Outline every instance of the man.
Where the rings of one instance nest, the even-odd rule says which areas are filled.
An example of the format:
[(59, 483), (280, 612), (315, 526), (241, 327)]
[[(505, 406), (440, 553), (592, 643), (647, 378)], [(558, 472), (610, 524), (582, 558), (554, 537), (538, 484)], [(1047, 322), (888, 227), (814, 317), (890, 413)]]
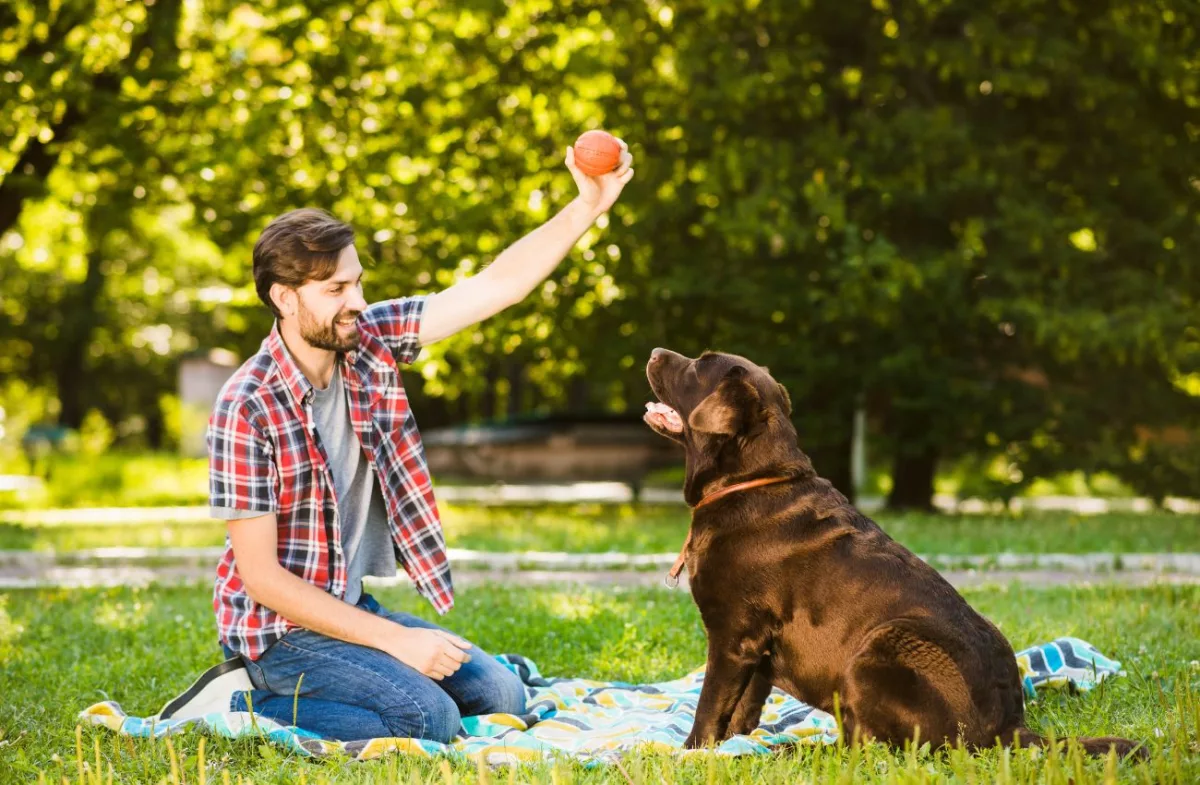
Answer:
[(218, 567), (214, 599), (220, 641), (229, 660), (211, 669), (159, 714), (163, 718), (245, 710), (337, 740), (408, 736), (449, 743), (458, 732), (461, 716), (524, 711), (524, 687), (515, 675), (464, 639), (412, 615), (388, 612), (362, 590), (363, 575), (393, 576), (398, 559), (418, 589), (441, 614), (453, 605), (452, 588), (442, 532), (419, 435), (396, 368), (413, 362), (421, 349), (521, 301), (549, 275), (582, 235), (614, 202), (633, 175), (631, 156), (624, 144), (617, 170), (595, 178), (579, 172), (569, 147), (565, 159), (580, 193), (563, 211), (504, 251), (482, 272), (439, 293), (367, 304), (362, 294), (362, 271), (350, 226), (312, 208), (292, 211), (272, 221), (254, 246), (253, 265), (257, 293), (277, 319), (262, 348), (225, 383), (209, 420), (210, 502), (214, 516), (228, 521), (227, 547)]

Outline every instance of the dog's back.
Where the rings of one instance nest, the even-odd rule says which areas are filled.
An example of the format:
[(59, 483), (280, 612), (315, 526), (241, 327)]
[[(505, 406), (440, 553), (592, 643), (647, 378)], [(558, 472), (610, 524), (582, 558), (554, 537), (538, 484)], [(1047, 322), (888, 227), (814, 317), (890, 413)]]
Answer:
[[(710, 639), (707, 671), (688, 747), (753, 731), (772, 685), (829, 712), (838, 694), (845, 733), (901, 744), (917, 735), (938, 745), (962, 740), (972, 746), (990, 746), (997, 739), (1037, 745), (1041, 738), (1024, 728), (1023, 691), (1012, 648), (997, 628), (976, 612), (936, 571), (894, 540), (820, 476), (799, 447), (788, 393), (764, 368), (736, 355), (706, 353), (695, 359), (656, 348), (647, 366), (647, 378), (659, 401), (649, 405), (645, 420), (655, 431), (684, 445), (686, 456), (684, 497), (694, 509), (687, 559), (692, 591)], [(1124, 753), (1136, 745), (1124, 739), (1081, 740), (1088, 750), (1102, 752), (1111, 743)]]
[[(946, 717), (935, 725), (926, 717), (922, 737), (929, 739), (943, 731), (985, 745), (1000, 732), (1023, 725), (1024, 714), (1020, 680), (1012, 648), (1000, 632), (977, 612), (939, 574), (855, 508), (823, 478), (813, 478), (779, 490), (738, 500), (736, 512), (727, 505), (697, 512), (693, 538), (698, 543), (692, 587), (706, 623), (738, 627), (766, 624), (771, 631), (769, 649), (772, 678), (782, 689), (819, 708), (832, 712), (837, 692), (850, 725), (862, 725), (859, 706), (887, 707), (862, 731), (890, 741), (897, 731), (912, 732), (908, 723), (923, 714)], [(736, 617), (756, 615), (754, 622)]]

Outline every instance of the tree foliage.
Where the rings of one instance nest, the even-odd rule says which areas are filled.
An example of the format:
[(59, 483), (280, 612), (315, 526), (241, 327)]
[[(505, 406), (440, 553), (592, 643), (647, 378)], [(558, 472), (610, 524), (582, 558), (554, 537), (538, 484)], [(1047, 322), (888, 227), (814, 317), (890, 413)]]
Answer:
[(868, 408), (876, 446), (892, 463), (894, 505), (927, 505), (937, 464), (967, 458), (991, 464), (998, 495), (1065, 468), (1118, 471), (1153, 496), (1194, 491), (1200, 351), (1197, 321), (1200, 173), (1200, 8), (1188, 1), (1082, 3), (929, 1), (826, 4), (805, 0), (432, 3), (420, 0), (296, 3), (63, 1), (49, 6), (24, 0), (0, 8), (0, 124), (8, 141), (0, 153), (0, 374), (57, 391), (63, 421), (76, 427), (91, 407), (118, 424), (137, 417), (157, 443), (178, 357), (195, 348), (221, 344), (249, 354), (270, 325), (249, 284), (249, 247), (269, 218), (296, 205), (322, 205), (357, 226), (374, 298), (437, 289), (477, 270), (572, 197), (562, 151), (582, 129), (604, 126), (630, 141), (639, 174), (616, 207), (535, 295), (496, 318), (429, 350), (410, 386), (429, 423), (536, 409), (638, 407), (648, 394), (641, 367), (652, 346), (735, 351), (769, 367), (792, 391), (801, 438), (822, 472), (846, 486), (853, 411)]

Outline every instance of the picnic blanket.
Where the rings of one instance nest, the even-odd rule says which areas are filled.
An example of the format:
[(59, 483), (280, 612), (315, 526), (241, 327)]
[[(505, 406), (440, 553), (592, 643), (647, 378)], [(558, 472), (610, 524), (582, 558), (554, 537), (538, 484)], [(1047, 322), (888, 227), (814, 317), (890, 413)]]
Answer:
[[(345, 742), (325, 741), (310, 732), (242, 712), (216, 713), (184, 720), (130, 717), (113, 701), (97, 703), (80, 713), (81, 722), (103, 726), (130, 737), (155, 738), (193, 728), (232, 738), (263, 738), (299, 754), (310, 756), (342, 755), (357, 760), (373, 759), (390, 752), (405, 752), (425, 756), (448, 755), (499, 765), (572, 756), (589, 765), (602, 764), (637, 747), (679, 752), (692, 726), (704, 675), (703, 667), (673, 681), (640, 685), (575, 678), (545, 678), (532, 661), (518, 655), (500, 655), (496, 658), (521, 677), (527, 688), (527, 712), (523, 715), (496, 714), (464, 718), (458, 738), (449, 745), (416, 739), (382, 738)], [(1089, 691), (1105, 678), (1122, 673), (1120, 662), (1107, 658), (1085, 641), (1066, 637), (1020, 651), (1016, 656), (1027, 697), (1034, 697), (1040, 689), (1064, 689), (1074, 693)], [(769, 695), (758, 728), (750, 734), (731, 737), (714, 750), (718, 754), (731, 756), (763, 754), (782, 746), (802, 744), (828, 744), (836, 742), (838, 734), (835, 718), (776, 689)]]

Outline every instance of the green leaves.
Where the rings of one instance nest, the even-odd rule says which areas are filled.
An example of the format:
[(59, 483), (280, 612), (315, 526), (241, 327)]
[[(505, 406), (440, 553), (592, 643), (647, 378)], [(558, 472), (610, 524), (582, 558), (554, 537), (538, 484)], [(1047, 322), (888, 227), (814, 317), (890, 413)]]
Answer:
[[(83, 327), (85, 367), (125, 366), (139, 328), (169, 324), (180, 346), (221, 343), (248, 354), (270, 324), (249, 286), (249, 248), (266, 221), (295, 205), (322, 205), (358, 227), (360, 252), (374, 259), (367, 294), (378, 297), (433, 290), (477, 269), (573, 198), (562, 150), (584, 129), (603, 126), (629, 141), (638, 174), (609, 216), (530, 300), (430, 350), (420, 374), (434, 419), (497, 414), (496, 384), (517, 385), (514, 409), (565, 407), (612, 408), (638, 403), (645, 389), (641, 361), (654, 345), (740, 352), (768, 366), (792, 389), (804, 445), (818, 452), (846, 442), (854, 400), (867, 400), (878, 446), (899, 453), (898, 434), (921, 432), (942, 458), (991, 453), (990, 436), (1023, 453), (1036, 433), (1053, 430), (1068, 463), (1106, 440), (1084, 419), (1069, 431), (1051, 412), (1082, 406), (1128, 438), (1135, 424), (1191, 423), (1194, 397), (1166, 394), (1190, 352), (1181, 336), (1193, 317), (1200, 282), (1195, 271), (1200, 85), (1194, 4), (1058, 6), (1012, 0), (981, 10), (938, 3), (907, 4), (543, 2), (478, 2), (449, 9), (427, 2), (326, 2), (282, 7), (160, 1), (153, 5), (65, 3), (45, 15), (17, 2), (0, 37), (0, 121), (8, 141), (0, 155), (0, 250), (5, 291), (42, 293), (1, 309), (0, 338), (33, 359), (60, 352), (26, 314), (54, 312), (94, 259), (106, 270), (102, 301), (123, 302), (138, 328), (105, 311)], [(29, 359), (21, 372), (56, 384), (55, 363)], [(156, 391), (170, 386), (164, 371), (120, 379)], [(134, 284), (152, 267), (160, 282), (153, 295)], [(109, 416), (131, 414), (114, 391)]]

